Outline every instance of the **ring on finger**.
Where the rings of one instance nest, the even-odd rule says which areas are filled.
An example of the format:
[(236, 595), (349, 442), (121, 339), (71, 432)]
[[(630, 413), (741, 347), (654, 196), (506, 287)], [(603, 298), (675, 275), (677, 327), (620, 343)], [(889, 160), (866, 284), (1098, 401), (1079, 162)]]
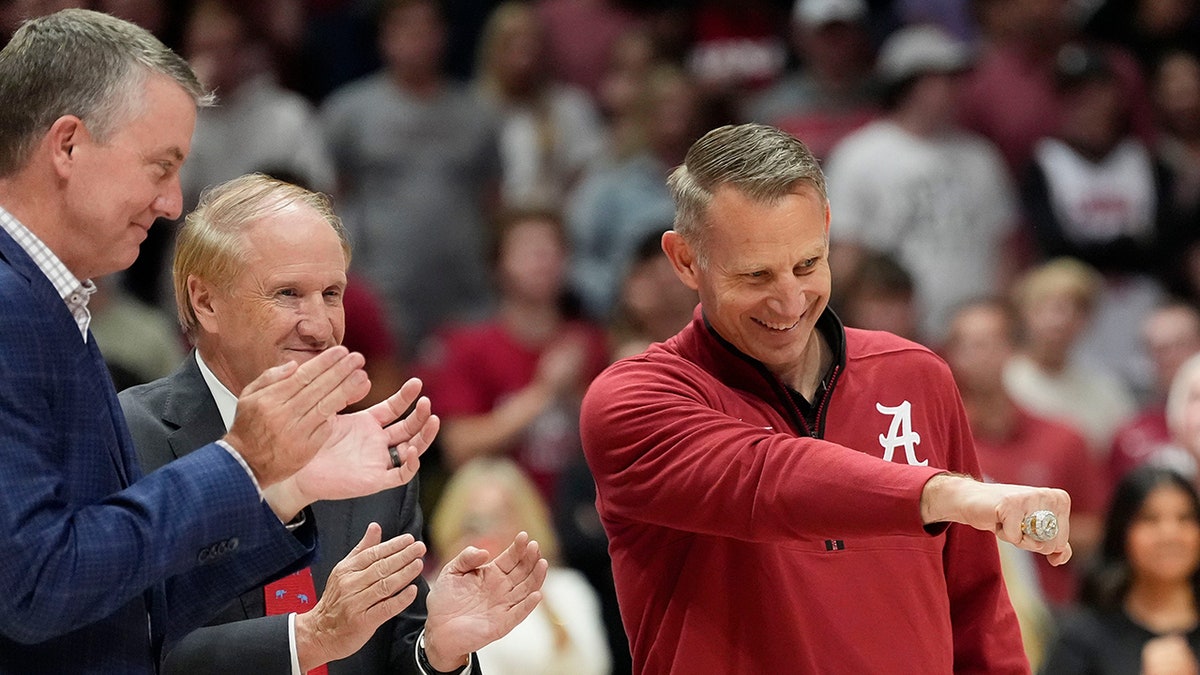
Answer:
[(1021, 523), (1021, 533), (1038, 542), (1044, 542), (1053, 539), (1058, 533), (1058, 524), (1056, 515), (1048, 510), (1039, 510), (1025, 516)]

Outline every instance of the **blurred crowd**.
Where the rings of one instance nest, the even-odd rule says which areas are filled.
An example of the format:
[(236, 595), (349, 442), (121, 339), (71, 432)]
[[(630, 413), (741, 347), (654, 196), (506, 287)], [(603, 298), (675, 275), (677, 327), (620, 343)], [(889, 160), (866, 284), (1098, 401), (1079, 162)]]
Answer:
[[(330, 194), (353, 239), (353, 259), (346, 299), (346, 345), (366, 355), (377, 401), (413, 373), (422, 376), (444, 428), (421, 472), (422, 500), (433, 524), (434, 552), (535, 528), (555, 569), (533, 622), (480, 654), (487, 673), (629, 672), (591, 478), (578, 447), (578, 404), (590, 380), (608, 364), (671, 336), (691, 320), (697, 298), (676, 279), (658, 244), (674, 213), (664, 179), (696, 137), (719, 124), (753, 121), (775, 125), (804, 140), (824, 164), (830, 198), (834, 309), (850, 327), (888, 330), (934, 348), (957, 376), (986, 479), (1066, 488), (1072, 496), (1073, 562), (1059, 569), (1004, 549), (1010, 590), (1026, 625), (1030, 660), (1081, 673), (1069, 639), (1086, 616), (1084, 634), (1129, 629), (1115, 615), (1155, 635), (1186, 636), (1140, 657), (1200, 667), (1196, 606), (1200, 535), (1194, 487), (1200, 477), (1200, 328), (1200, 0), (92, 0), (10, 0), (0, 6), (0, 31), (10, 32), (22, 18), (86, 5), (140, 23), (186, 57), (220, 103), (200, 112), (191, 152), (182, 174), (186, 213), (207, 186), (256, 170)], [(170, 311), (171, 224), (155, 227), (137, 263), (95, 296), (93, 329), (120, 389), (169, 374), (187, 349)], [(1171, 624), (1158, 604), (1133, 592), (1155, 575), (1181, 575), (1192, 598), (1191, 623)], [(1189, 551), (1179, 569), (1136, 569), (1156, 546)], [(1136, 530), (1169, 506), (1177, 522), (1139, 539)], [(1129, 578), (1112, 588), (1114, 564)], [(1160, 508), (1160, 488), (1179, 498)]]

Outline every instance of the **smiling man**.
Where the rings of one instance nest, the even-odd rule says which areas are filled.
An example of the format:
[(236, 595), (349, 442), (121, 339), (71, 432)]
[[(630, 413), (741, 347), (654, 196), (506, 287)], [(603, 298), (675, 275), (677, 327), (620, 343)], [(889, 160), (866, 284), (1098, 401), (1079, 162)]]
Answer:
[[(1020, 636), (1000, 573), (995, 535), (1063, 563), (1071, 556), (1067, 536), (1068, 496), (1061, 490), (981, 483), (965, 415), (947, 366), (924, 347), (889, 334), (845, 328), (826, 306), (830, 293), (828, 206), (821, 168), (803, 143), (770, 126), (746, 125), (715, 129), (696, 142), (669, 180), (676, 204), (675, 228), (662, 236), (662, 247), (681, 281), (700, 295), (694, 321), (674, 337), (610, 367), (589, 388), (581, 416), (584, 449), (597, 483), (599, 511), (609, 536), (616, 587), (637, 673), (1028, 673)], [(1057, 533), (1032, 531), (1049, 511), (1057, 515)]]
[[(253, 589), (228, 605), (211, 624), (184, 637), (166, 656), (163, 674), (212, 675), (231, 672), (432, 675), (428, 670), (464, 672), (471, 653), (514, 627), (535, 606), (547, 566), (526, 536), (492, 555), (470, 547), (449, 561), (430, 589), (420, 575), (422, 517), (415, 480), (399, 489), (365, 497), (315, 503), (310, 512), (322, 529), (321, 554), (309, 570), (317, 600), (294, 613), (275, 608), (276, 585)], [(209, 188), (178, 234), (173, 270), (178, 316), (196, 348), (173, 375), (121, 392), (120, 397), (142, 465), (152, 470), (184, 458), (194, 449), (218, 437), (234, 424), (238, 396), (264, 371), (285, 362), (308, 362), (343, 340), (345, 329), (344, 296), (351, 253), (346, 232), (325, 196), (260, 174), (249, 174)], [(289, 479), (269, 489), (283, 493), (306, 492), (318, 459)], [(410, 380), (401, 391), (419, 391), (420, 381)], [(421, 398), (417, 409), (428, 409), (428, 399)]]
[[(160, 653), (242, 591), (308, 563), (316, 552), (316, 528), (296, 515), (313, 500), (363, 496), (404, 484), (416, 474), (417, 458), (432, 439), (438, 423), (426, 406), (393, 425), (416, 396), (411, 388), (357, 415), (335, 414), (369, 390), (361, 356), (335, 346), (298, 365), (291, 362), (269, 369), (242, 389), (236, 423), (170, 466), (144, 476), (105, 364), (89, 326), (88, 298), (96, 289), (90, 278), (124, 269), (134, 261), (148, 230), (157, 218), (176, 218), (182, 207), (178, 172), (189, 151), (197, 107), (211, 101), (186, 63), (145, 30), (110, 16), (84, 10), (65, 10), (23, 23), (0, 53), (0, 261), (0, 544), (0, 672), (156, 673)], [(311, 465), (309, 478), (296, 484), (291, 478)]]

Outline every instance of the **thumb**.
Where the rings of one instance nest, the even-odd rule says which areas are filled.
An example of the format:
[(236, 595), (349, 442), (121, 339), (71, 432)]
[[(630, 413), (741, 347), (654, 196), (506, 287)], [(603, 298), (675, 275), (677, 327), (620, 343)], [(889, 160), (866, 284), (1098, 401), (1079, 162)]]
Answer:
[(484, 565), (491, 559), (491, 555), (488, 551), (471, 546), (467, 546), (452, 560), (443, 568), (443, 573), (465, 574), (474, 570)]

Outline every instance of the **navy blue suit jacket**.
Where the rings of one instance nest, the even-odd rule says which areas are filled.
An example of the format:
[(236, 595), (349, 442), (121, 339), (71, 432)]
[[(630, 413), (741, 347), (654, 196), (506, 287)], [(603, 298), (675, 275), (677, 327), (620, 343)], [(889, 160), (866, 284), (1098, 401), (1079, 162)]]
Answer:
[(315, 529), (308, 526), (289, 533), (261, 500), (244, 468), (222, 447), (211, 443), (168, 467), (143, 477), (113, 386), (91, 334), (85, 343), (66, 305), (34, 262), (7, 233), (0, 229), (0, 532), (4, 553), (0, 558), (0, 673), (154, 673), (163, 648), (205, 621), (237, 594), (308, 562), (316, 546)]
[[(171, 376), (128, 389), (119, 394), (143, 466), (150, 470), (189, 456), (197, 448), (223, 435), (225, 428), (212, 394), (204, 381), (193, 352)], [(256, 587), (225, 607), (209, 625), (186, 636), (166, 657), (164, 674), (213, 675), (231, 672), (254, 672), (261, 675), (290, 673), (290, 650), (286, 616), (266, 616), (263, 590)], [(385, 539), (407, 532), (420, 540), (422, 533), (422, 519), (416, 479), (403, 487), (356, 499), (316, 502), (310, 509), (321, 529), (320, 554), (311, 567), (318, 595), (322, 594), (331, 569), (356, 546), (370, 522), (379, 522)], [(382, 675), (386, 673), (419, 674), (415, 658), (415, 639), (425, 624), (427, 585), (422, 577), (417, 576), (418, 598), (398, 616), (384, 624), (359, 651), (347, 658), (328, 664), (329, 674)]]

